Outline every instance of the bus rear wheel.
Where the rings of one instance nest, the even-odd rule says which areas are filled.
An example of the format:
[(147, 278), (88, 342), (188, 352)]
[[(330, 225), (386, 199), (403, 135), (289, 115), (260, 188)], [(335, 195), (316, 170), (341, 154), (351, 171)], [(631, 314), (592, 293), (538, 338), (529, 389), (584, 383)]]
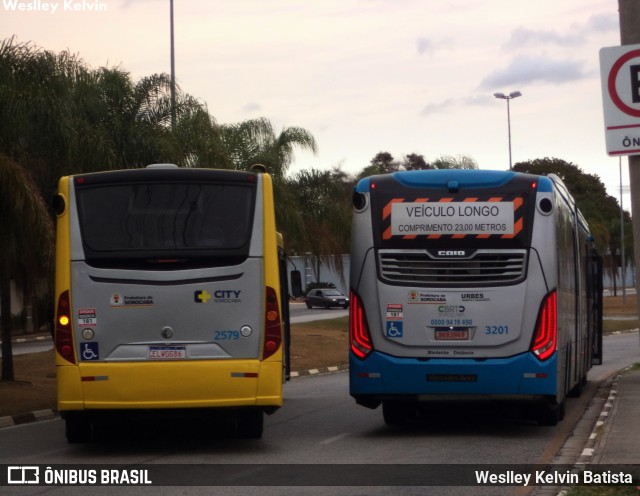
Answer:
[(239, 437), (247, 439), (259, 439), (262, 437), (264, 426), (264, 415), (262, 411), (257, 409), (255, 410), (247, 410), (239, 413), (237, 419), (237, 432)]
[(540, 405), (537, 418), (539, 425), (548, 426), (554, 426), (565, 417), (565, 402), (563, 401), (559, 403), (555, 402), (551, 403), (547, 403)]
[(417, 416), (417, 407), (414, 403), (408, 402), (385, 400), (382, 405), (383, 414), (383, 418), (386, 425), (394, 426), (405, 424)]
[(93, 436), (92, 432), (93, 430), (92, 422), (87, 414), (82, 412), (68, 412), (65, 416), (65, 429), (67, 441), (72, 444), (81, 443), (86, 443), (91, 441)]

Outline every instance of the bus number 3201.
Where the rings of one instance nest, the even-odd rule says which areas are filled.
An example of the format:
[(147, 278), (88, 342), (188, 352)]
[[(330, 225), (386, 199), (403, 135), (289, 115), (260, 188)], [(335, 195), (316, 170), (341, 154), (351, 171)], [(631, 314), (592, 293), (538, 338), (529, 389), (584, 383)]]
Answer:
[(509, 332), (509, 327), (506, 325), (488, 325), (486, 326), (485, 327), (485, 334), (488, 335), (501, 335), (508, 334)]

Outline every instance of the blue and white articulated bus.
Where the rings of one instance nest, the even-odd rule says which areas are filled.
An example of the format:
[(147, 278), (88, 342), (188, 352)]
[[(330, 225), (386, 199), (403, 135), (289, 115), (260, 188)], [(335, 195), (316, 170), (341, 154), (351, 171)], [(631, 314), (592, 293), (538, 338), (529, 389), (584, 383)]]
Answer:
[(588, 226), (563, 182), (556, 176), (540, 176), (504, 171), (462, 170), (401, 171), (362, 179), (355, 188), (351, 257), (350, 364), (350, 393), (357, 403), (373, 409), (382, 404), (384, 420), (389, 425), (407, 422), (431, 401), (468, 400), (500, 400), (524, 405), (525, 412), (544, 425), (554, 425), (564, 417), (565, 396), (579, 395), (592, 365), (602, 361), (602, 263), (593, 246)]

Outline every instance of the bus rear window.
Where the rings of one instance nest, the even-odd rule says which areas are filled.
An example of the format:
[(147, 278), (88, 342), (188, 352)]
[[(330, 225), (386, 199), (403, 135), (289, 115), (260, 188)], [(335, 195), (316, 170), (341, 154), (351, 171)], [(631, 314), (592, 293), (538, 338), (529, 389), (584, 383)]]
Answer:
[(192, 262), (197, 259), (207, 259), (209, 264), (213, 258), (238, 258), (243, 261), (248, 255), (252, 229), (255, 197), (255, 183), (158, 182), (154, 183), (132, 182), (132, 183), (103, 184), (76, 188), (77, 204), (86, 262), (98, 265), (120, 264), (124, 261), (171, 262)]

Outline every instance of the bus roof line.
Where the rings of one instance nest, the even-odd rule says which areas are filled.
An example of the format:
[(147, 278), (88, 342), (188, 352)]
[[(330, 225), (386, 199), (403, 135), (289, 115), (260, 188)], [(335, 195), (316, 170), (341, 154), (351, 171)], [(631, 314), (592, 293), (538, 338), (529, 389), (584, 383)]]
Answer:
[[(400, 171), (392, 173), (391, 176), (398, 182), (407, 187), (420, 188), (446, 188), (453, 183), (457, 183), (457, 187), (462, 188), (474, 187), (478, 188), (487, 187), (498, 187), (507, 183), (515, 177), (517, 173), (510, 171), (470, 170), (448, 169), (443, 170)], [(372, 176), (363, 179), (356, 185), (356, 192), (369, 192), (371, 188), (371, 180), (377, 176)]]

